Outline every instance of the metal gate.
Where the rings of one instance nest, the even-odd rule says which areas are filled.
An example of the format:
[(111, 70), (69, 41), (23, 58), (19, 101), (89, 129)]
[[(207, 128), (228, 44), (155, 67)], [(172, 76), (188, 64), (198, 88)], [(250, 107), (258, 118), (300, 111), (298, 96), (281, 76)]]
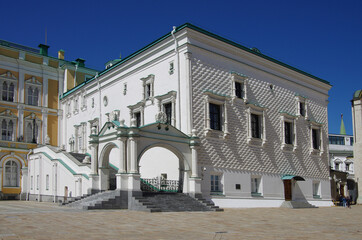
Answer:
[(182, 186), (182, 181), (176, 180), (172, 180), (162, 179), (159, 177), (150, 179), (141, 178), (141, 190), (145, 192), (181, 192)]

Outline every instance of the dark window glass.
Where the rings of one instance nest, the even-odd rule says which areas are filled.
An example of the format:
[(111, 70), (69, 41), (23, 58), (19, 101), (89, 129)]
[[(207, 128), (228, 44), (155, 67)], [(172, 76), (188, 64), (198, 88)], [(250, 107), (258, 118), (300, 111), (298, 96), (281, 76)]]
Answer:
[(350, 145), (353, 146), (354, 140), (354, 138), (352, 136), (350, 139)]
[(3, 84), (2, 96), (2, 100), (7, 101), (8, 87), (7, 83), (5, 81)]
[(15, 84), (11, 83), (9, 89), (8, 101), (9, 101), (13, 102), (14, 100), (14, 85)]
[(340, 145), (345, 145), (345, 138), (341, 136), (329, 136), (329, 144)]
[(37, 88), (34, 89), (33, 100), (32, 105), (37, 106), (38, 106), (38, 102), (39, 92)]
[(140, 112), (138, 112), (134, 114), (136, 121), (136, 126), (139, 127), (140, 127), (141, 123), (141, 116)]
[(221, 109), (220, 105), (210, 103), (209, 105), (210, 117), (210, 128), (216, 130), (221, 130)]
[(284, 123), (285, 127), (285, 143), (288, 144), (292, 144), (292, 123), (288, 122), (287, 122)]
[(255, 114), (251, 114), (251, 129), (252, 137), (255, 138), (261, 138), (261, 131), (260, 127), (261, 129), (260, 122), (260, 116)]
[(33, 102), (33, 90), (30, 86), (28, 89), (28, 104), (30, 105), (34, 105), (32, 104)]
[(151, 95), (151, 84), (146, 84), (146, 99), (150, 97)]
[(300, 108), (299, 111), (300, 109), (300, 114), (301, 116), (305, 116), (305, 103), (300, 102), (299, 104)]
[(166, 123), (167, 124), (171, 124), (172, 112), (172, 104), (170, 103), (166, 103), (168, 104), (164, 104), (164, 110), (167, 118)]
[(312, 134), (313, 148), (315, 149), (319, 149), (319, 131), (316, 129), (312, 129)]
[(5, 118), (2, 122), (2, 140), (7, 140), (7, 124)]
[(241, 98), (243, 98), (243, 93), (242, 84), (239, 82), (235, 82), (235, 93), (236, 97)]

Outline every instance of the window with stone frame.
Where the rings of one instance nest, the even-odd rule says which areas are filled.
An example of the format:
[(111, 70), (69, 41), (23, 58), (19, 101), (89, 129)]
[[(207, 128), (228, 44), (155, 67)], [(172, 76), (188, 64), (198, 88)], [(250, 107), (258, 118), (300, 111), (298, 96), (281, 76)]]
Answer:
[(161, 96), (155, 96), (155, 99), (157, 99), (158, 106), (158, 110), (159, 112), (163, 112), (165, 117), (166, 117), (166, 124), (168, 124), (174, 126), (176, 125), (176, 113), (175, 109), (176, 105), (176, 93), (175, 91), (171, 91)]
[(298, 94), (296, 94), (296, 116), (301, 117), (303, 117), (307, 119), (307, 106), (306, 97), (302, 96)]
[(257, 146), (264, 146), (267, 140), (266, 139), (265, 117), (265, 112), (266, 108), (261, 106), (257, 104), (253, 104), (249, 103), (247, 105), (247, 127), (248, 129), (247, 134), (248, 132), (247, 140), (248, 144), (254, 145)]
[(0, 85), (1, 89), (0, 93), (1, 95), (0, 99), (3, 101), (14, 102), (16, 101), (17, 89), (17, 78), (9, 71), (5, 73), (0, 75)]
[(16, 116), (8, 109), (0, 113), (1, 134), (1, 140), (8, 141), (14, 141), (15, 139), (16, 130), (17, 122), (17, 116)]
[(296, 120), (296, 116), (294, 116), (285, 112), (281, 112), (281, 128), (282, 144), (281, 146), (282, 150), (291, 151), (295, 151), (297, 147), (297, 139)]
[(313, 122), (315, 121), (310, 121), (310, 126), (309, 124), (310, 130), (310, 144), (311, 153), (317, 154), (321, 154), (324, 152), (323, 145), (322, 125), (321, 123)]
[(151, 74), (146, 77), (141, 79), (143, 86), (143, 100), (152, 100), (153, 102), (154, 92), (154, 80), (155, 76), (152, 74)]
[(40, 106), (40, 102), (41, 96), (40, 98), (41, 93), (41, 89), (42, 85), (35, 77), (31, 77), (31, 78), (25, 81), (25, 85), (26, 103), (29, 105), (36, 106)]
[(41, 120), (33, 113), (25, 117), (24, 127), (25, 125), (25, 142), (32, 143), (40, 143), (40, 136), (41, 124)]
[(221, 138), (226, 138), (229, 136), (227, 116), (227, 103), (230, 98), (227, 96), (210, 91), (204, 91), (205, 114), (205, 128), (204, 130), (205, 136)]
[(14, 160), (9, 160), (5, 162), (4, 167), (5, 165), (4, 177), (4, 181), (3, 186), (6, 187), (19, 187), (20, 181), (20, 168), (18, 163)]
[(133, 118), (137, 119), (136, 120), (136, 126), (139, 127), (144, 125), (144, 106), (145, 106), (144, 102), (143, 102), (136, 103), (138, 104), (128, 106), (128, 107), (130, 110), (130, 121)]
[(247, 91), (246, 84), (246, 79), (249, 78), (245, 75), (240, 73), (232, 72), (231, 73), (231, 96), (233, 100), (236, 99), (243, 99), (246, 103), (247, 99), (247, 94), (246, 89)]

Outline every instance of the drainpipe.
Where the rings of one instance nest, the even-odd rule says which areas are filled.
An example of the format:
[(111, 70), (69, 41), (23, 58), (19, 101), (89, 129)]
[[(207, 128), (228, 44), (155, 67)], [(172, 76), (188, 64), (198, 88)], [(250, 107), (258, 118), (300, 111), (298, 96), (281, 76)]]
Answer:
[(30, 174), (31, 176), (29, 169), (29, 164), (30, 160), (29, 157), (32, 152), (32, 149), (30, 149), (26, 156), (26, 157), (28, 164), (28, 169), (27, 167), (28, 173), (27, 186), (26, 201), (29, 201), (30, 189), (31, 186), (29, 185), (31, 184), (30, 181), (31, 179)]
[(102, 103), (101, 105), (101, 94), (100, 83), (98, 77), (98, 73), (96, 73), (95, 78), (97, 82), (97, 86), (99, 94), (99, 121), (98, 132), (102, 126), (102, 122), (101, 107)]
[(174, 49), (176, 54), (176, 58), (177, 64), (176, 63), (177, 68), (177, 72), (178, 90), (177, 104), (178, 106), (178, 121), (177, 119), (178, 124), (177, 125), (179, 130), (181, 130), (181, 103), (180, 98), (181, 94), (180, 83), (180, 70), (179, 59), (178, 44), (177, 40), (174, 34), (176, 32), (176, 28), (177, 27), (173, 26), (173, 31), (172, 29), (171, 34), (174, 40)]
[(76, 79), (77, 75), (75, 74), (77, 74), (78, 64), (78, 62), (75, 67), (75, 71), (74, 82), (74, 86), (72, 87), (76, 87)]

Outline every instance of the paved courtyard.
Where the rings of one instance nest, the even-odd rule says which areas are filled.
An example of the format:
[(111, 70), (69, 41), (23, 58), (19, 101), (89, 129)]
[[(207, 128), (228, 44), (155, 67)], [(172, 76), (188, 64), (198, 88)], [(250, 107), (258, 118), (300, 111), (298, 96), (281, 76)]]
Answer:
[(261, 209), (227, 209), (223, 212), (213, 212), (153, 213), (137, 212), (125, 210), (108, 210), (86, 211), (76, 210), (65, 207), (60, 207), (51, 203), (26, 202), (22, 201), (0, 201), (0, 239), (63, 239), (177, 239), (319, 239), (358, 239), (362, 239), (362, 206), (354, 206), (350, 209), (338, 207), (311, 209), (279, 209), (275, 208)]

